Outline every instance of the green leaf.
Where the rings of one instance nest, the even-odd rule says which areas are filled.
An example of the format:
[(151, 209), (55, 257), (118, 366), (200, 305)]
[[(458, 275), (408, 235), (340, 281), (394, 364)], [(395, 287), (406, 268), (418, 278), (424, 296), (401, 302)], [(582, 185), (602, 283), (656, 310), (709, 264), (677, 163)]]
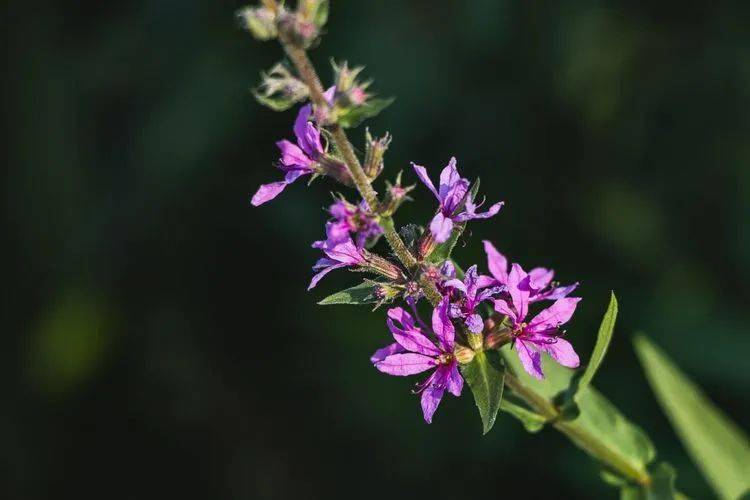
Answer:
[(676, 477), (676, 473), (673, 467), (666, 463), (661, 462), (655, 467), (651, 473), (651, 478), (652, 482), (648, 486), (626, 485), (621, 490), (621, 500), (675, 500), (685, 497), (677, 492), (674, 487), (674, 482)]
[(520, 421), (528, 432), (535, 433), (541, 430), (544, 426), (546, 422), (545, 418), (542, 416), (517, 404), (511, 402), (506, 398), (500, 402), (500, 410), (511, 415)]
[(723, 499), (736, 499), (750, 488), (750, 441), (745, 433), (708, 399), (696, 385), (657, 347), (646, 336), (637, 336), (634, 341), (636, 351), (645, 371), (648, 380), (661, 406), (691, 457), (711, 485), (718, 496)]
[(391, 104), (396, 99), (392, 98), (375, 98), (369, 100), (362, 105), (350, 109), (343, 112), (339, 115), (337, 120), (338, 124), (345, 128), (353, 128), (359, 125), (363, 121), (368, 118), (374, 117)]
[(317, 303), (320, 305), (332, 305), (343, 304), (358, 305), (374, 303), (378, 302), (379, 300), (375, 293), (377, 289), (380, 285), (376, 282), (370, 281), (364, 281), (363, 283), (330, 295)]
[(453, 250), (464, 229), (465, 224), (460, 224), (454, 228), (449, 239), (443, 243), (437, 245), (427, 259), (429, 262), (436, 263), (441, 263), (450, 258)]
[(493, 427), (502, 399), (505, 369), (497, 351), (477, 352), (472, 362), (461, 366), (461, 371), (472, 392), (482, 420), (484, 435)]
[[(648, 436), (638, 427), (627, 419), (616, 407), (590, 385), (579, 392), (577, 400), (580, 413), (577, 418), (558, 424), (564, 425), (572, 441), (594, 458), (602, 459), (603, 455), (618, 454), (626, 466), (645, 474), (646, 466), (655, 458), (655, 450)], [(546, 379), (539, 380), (527, 374), (521, 364), (516, 353), (511, 350), (510, 346), (506, 345), (501, 350), (509, 369), (513, 371), (522, 383), (550, 401), (569, 387), (574, 372), (554, 362), (548, 355), (543, 354), (542, 363)], [(593, 449), (584, 442), (576, 438), (576, 434), (584, 433), (595, 436), (600, 443), (599, 447)]]
[(554, 403), (561, 407), (561, 411), (564, 419), (575, 419), (578, 415), (579, 411), (575, 401), (576, 395), (582, 390), (589, 386), (605, 355), (612, 337), (613, 332), (618, 312), (618, 303), (616, 297), (612, 291), (609, 304), (601, 323), (598, 331), (597, 340), (590, 360), (587, 366), (583, 372), (576, 372), (572, 378), (568, 389), (555, 396)]
[(318, 28), (322, 28), (326, 23), (328, 19), (330, 6), (328, 0), (321, 0), (318, 6), (313, 19), (314, 23)]
[(575, 397), (575, 393), (586, 388), (590, 383), (599, 367), (606, 353), (611, 340), (618, 313), (618, 302), (614, 293), (612, 291), (609, 305), (600, 325), (595, 346), (591, 358), (580, 379), (577, 379), (577, 386), (573, 394)]

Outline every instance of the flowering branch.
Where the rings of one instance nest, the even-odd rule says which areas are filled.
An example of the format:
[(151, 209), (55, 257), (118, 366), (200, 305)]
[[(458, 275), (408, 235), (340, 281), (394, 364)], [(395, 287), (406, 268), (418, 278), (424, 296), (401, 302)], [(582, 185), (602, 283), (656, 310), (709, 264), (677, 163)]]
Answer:
[[(274, 0), (263, 0), (261, 7), (243, 9), (239, 14), (246, 27), (260, 40), (277, 38), (296, 71), (296, 76), (279, 64), (265, 76), (259, 101), (279, 111), (309, 98), (294, 121), (295, 144), (287, 140), (277, 143), (282, 154), (278, 166), (285, 174), (284, 180), (261, 186), (252, 201), (255, 206), (268, 202), (302, 175), (327, 176), (355, 187), (362, 200), (357, 205), (340, 198), (329, 209), (332, 219), (326, 225), (326, 239), (312, 244), (325, 254), (315, 265), (311, 289), (330, 271), (342, 268), (375, 274), (379, 277), (325, 298), (321, 304), (382, 304), (402, 299), (410, 310), (395, 306), (388, 310), (387, 326), (395, 341), (372, 354), (371, 361), (379, 371), (398, 377), (431, 372), (417, 387), (425, 420), (430, 423), (445, 392), (460, 397), (465, 380), (473, 393), (486, 434), (492, 427), (500, 409), (520, 420), (533, 433), (548, 424), (558, 430), (600, 463), (611, 484), (653, 494), (656, 488), (669, 494), (654, 498), (673, 498), (669, 467), (649, 471), (655, 452), (649, 438), (589, 385), (611, 338), (618, 307), (614, 295), (601, 326), (592, 362), (582, 371), (572, 372), (581, 362), (561, 327), (571, 319), (581, 298), (569, 297), (579, 283), (560, 286), (549, 269), (538, 267), (527, 272), (518, 263), (511, 263), (488, 241), (484, 242), (489, 275), (482, 275), (475, 264), (462, 273), (450, 256), (468, 221), (494, 217), (504, 204), (497, 201), (482, 212), (477, 201), (479, 181), (472, 184), (459, 174), (455, 157), (442, 171), (436, 188), (426, 167), (412, 164), (415, 175), (436, 198), (439, 205), (426, 230), (410, 224), (397, 232), (392, 215), (412, 188), (400, 186), (400, 173), (382, 201), (371, 183), (383, 170), (382, 158), (391, 137), (375, 140), (368, 134), (364, 169), (345, 130), (376, 114), (391, 101), (374, 99), (367, 89), (371, 82), (358, 83), (357, 78), (362, 69), (334, 65), (337, 75), (335, 84), (326, 90), (306, 52), (317, 39), (329, 13), (327, 0), (300, 0), (295, 12)], [(398, 263), (381, 256), (371, 250), (382, 233)], [(433, 308), (430, 325), (420, 317), (416, 303), (424, 296)], [(336, 149), (331, 153), (320, 139), (324, 133)], [(529, 309), (543, 303), (552, 303), (533, 315)], [(513, 394), (504, 397), (503, 387), (507, 386)]]

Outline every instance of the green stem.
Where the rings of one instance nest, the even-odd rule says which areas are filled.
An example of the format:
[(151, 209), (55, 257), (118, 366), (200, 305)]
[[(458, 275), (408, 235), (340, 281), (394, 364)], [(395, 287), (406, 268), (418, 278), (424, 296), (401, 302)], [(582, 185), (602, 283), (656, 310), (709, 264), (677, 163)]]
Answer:
[[(545, 398), (528, 387), (512, 374), (506, 373), (505, 384), (534, 410), (551, 422), (553, 426), (590, 455), (595, 457), (637, 484), (650, 485), (651, 479), (647, 472), (633, 467), (624, 457), (593, 435), (576, 425), (560, 420), (560, 414), (556, 407)], [(369, 179), (365, 173), (344, 130), (338, 125), (332, 125), (330, 129), (334, 143), (341, 154), (358, 191), (373, 211), (379, 214), (385, 237), (395, 255), (404, 266), (411, 271), (417, 271), (420, 263), (412, 254), (396, 231), (391, 217), (384, 215), (380, 212), (381, 205)], [(305, 50), (294, 45), (284, 34), (280, 33), (281, 43), (286, 53), (296, 68), (301, 79), (308, 86), (312, 102), (320, 109), (327, 109), (329, 105), (323, 94), (324, 90), (319, 78)], [(432, 282), (420, 276), (419, 282), (427, 299), (434, 306), (440, 302), (441, 296)]]
[(513, 392), (521, 398), (536, 412), (547, 419), (558, 430), (564, 434), (579, 447), (592, 456), (596, 458), (632, 481), (640, 485), (645, 486), (651, 484), (651, 479), (647, 471), (633, 467), (629, 461), (616, 450), (610, 447), (599, 438), (572, 422), (567, 422), (560, 419), (560, 412), (551, 402), (525, 385), (513, 374), (506, 372), (505, 383)]

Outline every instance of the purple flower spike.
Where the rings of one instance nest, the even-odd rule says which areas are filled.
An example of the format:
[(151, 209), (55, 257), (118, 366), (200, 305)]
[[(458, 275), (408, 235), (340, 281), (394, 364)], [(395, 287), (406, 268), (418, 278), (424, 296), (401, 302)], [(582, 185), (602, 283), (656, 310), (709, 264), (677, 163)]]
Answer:
[(434, 308), (432, 318), (432, 332), (437, 340), (436, 344), (425, 335), (426, 326), (419, 326), (410, 314), (402, 308), (398, 307), (389, 310), (387, 324), (396, 342), (376, 351), (370, 360), (378, 370), (391, 375), (402, 376), (412, 375), (435, 369), (425, 381), (417, 385), (416, 393), (421, 393), (421, 405), (425, 421), (430, 424), (434, 414), (446, 390), (457, 397), (462, 393), (463, 380), (458, 370), (457, 362), (453, 354), (455, 343), (455, 329), (448, 315), (449, 303), (445, 297), (438, 306)]
[(419, 178), (431, 192), (435, 195), (439, 202), (439, 208), (437, 213), (433, 218), (430, 224), (430, 231), (437, 242), (442, 243), (448, 240), (455, 224), (474, 219), (485, 219), (493, 216), (499, 212), (504, 202), (499, 202), (493, 205), (485, 212), (476, 213), (481, 204), (476, 204), (469, 191), (469, 181), (458, 174), (455, 157), (454, 156), (440, 174), (439, 190), (435, 188), (427, 173), (426, 168), (412, 163), (413, 168)]
[(530, 299), (532, 277), (517, 264), (513, 264), (507, 279), (508, 294), (511, 300), (495, 299), (495, 310), (507, 316), (511, 322), (512, 335), (514, 340), (513, 345), (525, 370), (531, 375), (540, 379), (544, 378), (541, 361), (541, 352), (546, 352), (556, 361), (566, 367), (575, 368), (579, 366), (579, 358), (571, 344), (561, 337), (560, 326), (568, 322), (573, 315), (580, 298), (560, 298), (529, 321), (526, 321)]
[(320, 249), (325, 253), (326, 257), (319, 259), (312, 269), (318, 272), (311, 280), (308, 290), (314, 288), (321, 279), (332, 270), (347, 267), (361, 265), (367, 263), (367, 257), (364, 250), (356, 246), (352, 240), (348, 235), (342, 238), (336, 233), (334, 224), (329, 222), (326, 226), (327, 235), (328, 239), (314, 242), (312, 246)]
[(314, 173), (317, 159), (324, 151), (320, 138), (320, 131), (308, 120), (311, 113), (311, 105), (306, 105), (301, 108), (295, 121), (293, 129), (297, 140), (296, 144), (286, 140), (282, 140), (276, 143), (281, 152), (281, 156), (278, 166), (285, 175), (283, 181), (261, 185), (251, 200), (252, 205), (258, 206), (272, 200), (283, 191), (285, 187), (304, 175)]
[[(578, 287), (579, 282), (564, 286), (558, 286), (553, 281), (554, 275), (554, 271), (546, 268), (538, 267), (529, 271), (529, 301), (533, 303), (544, 300), (556, 300), (566, 297)], [(488, 268), (492, 277), (493, 284), (500, 286), (507, 286), (508, 278), (508, 261), (505, 256), (498, 251), (491, 242), (484, 240), (483, 242), (485, 251), (487, 255)]]
[(457, 279), (451, 279), (444, 282), (443, 286), (452, 290), (451, 297), (451, 305), (449, 313), (452, 318), (461, 319), (469, 330), (474, 333), (481, 333), (484, 327), (484, 323), (480, 315), (476, 312), (476, 308), (483, 302), (491, 299), (493, 295), (502, 291), (502, 287), (487, 287), (482, 277), (478, 275), (477, 266), (475, 265), (466, 271), (463, 282)]

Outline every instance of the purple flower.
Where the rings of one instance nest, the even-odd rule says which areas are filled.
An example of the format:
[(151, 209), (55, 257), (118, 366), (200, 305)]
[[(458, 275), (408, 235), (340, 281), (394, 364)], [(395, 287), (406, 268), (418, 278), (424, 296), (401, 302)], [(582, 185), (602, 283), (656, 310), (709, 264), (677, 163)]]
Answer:
[(476, 264), (466, 271), (463, 282), (457, 279), (450, 279), (443, 284), (444, 287), (452, 289), (454, 293), (451, 294), (451, 305), (449, 313), (452, 318), (461, 319), (469, 330), (474, 333), (481, 333), (484, 327), (484, 323), (480, 315), (476, 312), (476, 308), (483, 302), (490, 299), (495, 294), (501, 291), (501, 287), (488, 287), (482, 282), (481, 278), (478, 274)]
[(372, 242), (383, 233), (383, 229), (377, 222), (375, 218), (371, 213), (365, 200), (363, 200), (357, 205), (348, 202), (342, 198), (337, 200), (330, 206), (329, 211), (334, 218), (332, 230), (335, 237), (342, 239), (352, 236), (357, 246), (361, 248)]
[(469, 181), (465, 178), (461, 178), (457, 170), (455, 158), (451, 158), (449, 163), (440, 174), (439, 190), (435, 188), (424, 167), (411, 163), (417, 175), (427, 188), (435, 195), (439, 202), (439, 210), (430, 223), (430, 231), (438, 243), (442, 243), (448, 240), (455, 224), (474, 219), (485, 219), (495, 215), (501, 208), (504, 202), (499, 202), (493, 205), (486, 212), (476, 213), (481, 203), (478, 206), (469, 191)]
[(308, 120), (311, 113), (311, 107), (307, 105), (301, 108), (295, 121), (294, 130), (297, 140), (296, 144), (284, 139), (276, 143), (281, 152), (281, 156), (278, 166), (285, 174), (283, 181), (261, 185), (250, 202), (256, 207), (275, 198), (290, 184), (300, 177), (314, 172), (317, 159), (324, 151), (320, 139), (320, 134), (316, 127)]
[[(285, 139), (275, 143), (282, 153), (277, 167), (284, 172), (284, 180), (267, 184), (261, 185), (251, 200), (252, 205), (259, 206), (277, 197), (287, 186), (302, 176), (318, 171), (318, 160), (325, 152), (320, 139), (320, 132), (309, 120), (312, 113), (312, 105), (308, 104), (300, 108), (293, 129), (296, 139), (296, 144)], [(333, 98), (335, 87), (330, 87), (324, 95), (330, 103)]]
[[(533, 303), (543, 300), (557, 300), (565, 297), (574, 291), (578, 286), (579, 282), (564, 286), (559, 286), (553, 281), (554, 271), (542, 267), (538, 267), (529, 271), (529, 301)], [(484, 240), (484, 248), (487, 255), (488, 268), (494, 280), (490, 280), (496, 285), (503, 286), (507, 285), (508, 277), (508, 262), (505, 256), (498, 251), (491, 242)], [(490, 277), (481, 277), (487, 279)]]
[(325, 253), (326, 257), (319, 259), (313, 267), (313, 270), (318, 271), (311, 280), (308, 290), (314, 288), (321, 279), (332, 270), (345, 267), (362, 265), (367, 263), (367, 258), (366, 251), (356, 246), (352, 240), (348, 235), (341, 239), (335, 232), (334, 224), (329, 222), (326, 226), (327, 235), (327, 239), (314, 242), (312, 246), (321, 250)]
[(391, 375), (402, 376), (412, 375), (434, 369), (431, 375), (423, 382), (417, 386), (417, 393), (421, 392), (421, 404), (425, 421), (430, 423), (446, 389), (457, 398), (462, 393), (463, 381), (457, 367), (457, 362), (453, 353), (454, 349), (455, 329), (448, 315), (449, 301), (445, 297), (438, 306), (434, 308), (432, 318), (432, 332), (437, 340), (437, 344), (429, 339), (422, 330), (427, 330), (426, 325), (417, 325), (413, 317), (399, 306), (388, 311), (388, 326), (396, 342), (375, 352), (371, 358), (372, 363), (380, 371)]
[(511, 333), (514, 340), (513, 345), (525, 370), (531, 375), (540, 379), (544, 378), (541, 361), (541, 352), (546, 352), (556, 361), (566, 367), (574, 368), (579, 366), (579, 358), (571, 344), (562, 338), (559, 327), (569, 321), (575, 310), (580, 298), (560, 298), (529, 321), (526, 321), (530, 299), (530, 285), (532, 278), (517, 264), (513, 264), (507, 278), (507, 290), (511, 300), (495, 299), (495, 310), (500, 313), (506, 315), (511, 322)]

